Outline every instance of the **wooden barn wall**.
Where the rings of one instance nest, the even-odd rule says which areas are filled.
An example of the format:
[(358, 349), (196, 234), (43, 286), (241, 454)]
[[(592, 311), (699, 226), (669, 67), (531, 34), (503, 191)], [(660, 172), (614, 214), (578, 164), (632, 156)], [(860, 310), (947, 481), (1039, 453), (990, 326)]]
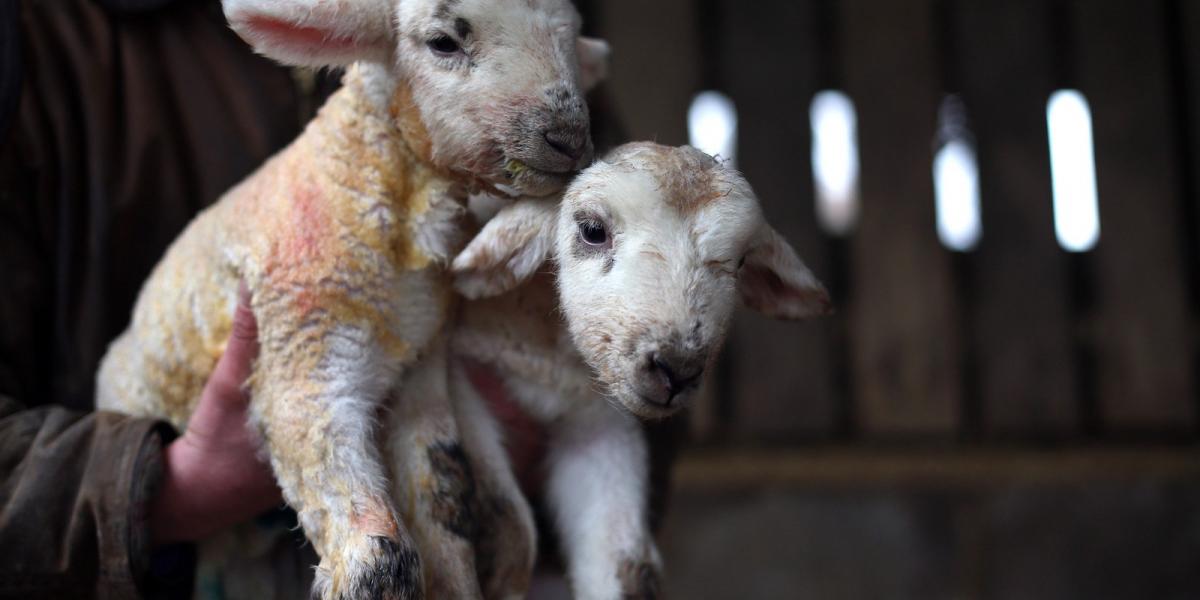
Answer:
[[(1176, 139), (1176, 153), (1183, 177), (1183, 195), (1181, 201), (1186, 247), (1185, 263), (1188, 267), (1189, 294), (1188, 299), (1192, 329), (1200, 331), (1200, 4), (1190, 0), (1172, 0), (1168, 5), (1167, 17), (1170, 33), (1173, 64), (1173, 89), (1175, 93)], [(1193, 405), (1194, 427), (1200, 431), (1200, 391), (1194, 391), (1196, 401)], [(1192, 373), (1200, 373), (1200, 352), (1193, 351)]]
[(940, 96), (932, 0), (898, 3), (885, 0), (849, 0), (839, 3), (842, 35), (839, 65), (845, 75), (845, 89), (857, 107), (860, 160), (861, 214), (851, 241), (850, 277), (854, 283), (854, 302), (846, 309), (851, 331), (852, 373), (861, 428), (864, 435), (926, 434), (949, 435), (958, 427), (963, 390), (961, 364), (962, 348), (948, 252), (938, 244), (933, 227), (935, 221), (931, 172), (931, 143)]
[(1053, 222), (1048, 140), (1045, 115), (1046, 100), (1058, 85), (1053, 57), (1053, 30), (1047, 3), (1041, 0), (1018, 0), (1007, 2), (958, 2), (948, 6), (943, 33), (946, 39), (946, 90), (961, 95), (973, 134), (980, 172), (981, 218), (985, 228), (978, 247), (966, 257), (971, 312), (969, 345), (976, 376), (973, 393), (979, 404), (976, 426), (982, 434), (994, 437), (1014, 435), (1068, 436), (1078, 431), (1078, 403), (1068, 258), (1056, 243)]
[(1186, 276), (1179, 215), (1181, 178), (1173, 153), (1165, 21), (1161, 2), (1101, 2), (1076, 0), (1070, 4), (1077, 48), (1075, 53), (1077, 86), (1088, 98), (1092, 106), (1102, 238), (1092, 257), (1095, 303), (1088, 333), (1097, 348), (1098, 407), (1106, 430), (1167, 429), (1192, 426), (1195, 395), (1193, 361), (1195, 330), (1190, 326), (1185, 293)]
[[(813, 210), (813, 182), (809, 166), (811, 142), (806, 101), (818, 91), (818, 16), (812, 1), (763, 4), (758, 10), (747, 11), (739, 0), (723, 0), (708, 3), (717, 14), (705, 35), (718, 58), (709, 85), (731, 95), (739, 112), (737, 163), (753, 186), (772, 225), (793, 244), (800, 256), (817, 272), (828, 272), (827, 253)], [(728, 419), (736, 436), (767, 440), (800, 436), (825, 436), (834, 429), (836, 398), (833, 385), (834, 357), (829, 353), (832, 321), (780, 323), (745, 309), (735, 318), (730, 343), (739, 350), (728, 353)], [(790, 68), (781, 72), (774, 57), (786, 57)]]
[[(585, 1), (580, 8), (614, 47), (611, 78), (603, 93), (630, 138), (685, 144), (687, 107), (696, 92), (714, 88), (732, 97), (739, 115), (736, 162), (759, 194), (766, 214), (834, 293), (837, 315), (817, 322), (777, 323), (745, 311), (738, 315), (721, 368), (691, 416), (700, 440), (765, 443), (835, 440), (1196, 440), (1199, 425), (1197, 327), (1200, 197), (1200, 5), (1186, 0), (1052, 0), (784, 0), (747, 3), (731, 0)], [(1101, 224), (1100, 242), (1091, 253), (1068, 253), (1055, 241), (1045, 109), (1050, 93), (1063, 87), (1082, 90), (1092, 110)], [(825, 88), (846, 91), (857, 109), (861, 211), (853, 232), (841, 239), (822, 231), (815, 217), (808, 108), (814, 94)], [(938, 110), (948, 96), (962, 104), (979, 166), (983, 235), (975, 249), (959, 253), (944, 248), (936, 237), (932, 161), (938, 142)]]

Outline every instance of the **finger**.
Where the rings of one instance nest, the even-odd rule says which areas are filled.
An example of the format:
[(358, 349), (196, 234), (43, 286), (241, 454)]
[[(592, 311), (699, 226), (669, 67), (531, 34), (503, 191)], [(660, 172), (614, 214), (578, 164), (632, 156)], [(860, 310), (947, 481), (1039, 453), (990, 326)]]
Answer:
[(209, 381), (209, 386), (218, 386), (217, 394), (227, 402), (232, 401), (248, 402), (249, 397), (242, 388), (252, 372), (253, 362), (259, 349), (257, 324), (250, 303), (250, 295), (244, 283), (239, 283), (239, 300), (233, 316), (230, 335), (224, 352), (218, 362)]

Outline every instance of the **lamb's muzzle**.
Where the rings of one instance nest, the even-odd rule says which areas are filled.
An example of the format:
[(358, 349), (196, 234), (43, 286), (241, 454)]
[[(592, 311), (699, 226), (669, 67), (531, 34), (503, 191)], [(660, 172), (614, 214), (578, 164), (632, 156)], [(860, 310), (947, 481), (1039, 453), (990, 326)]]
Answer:
[(673, 346), (666, 346), (649, 354), (646, 361), (647, 371), (639, 380), (640, 396), (646, 401), (664, 408), (676, 408), (673, 404), (681, 405), (682, 396), (699, 385), (704, 369), (705, 354), (697, 352), (689, 352)]

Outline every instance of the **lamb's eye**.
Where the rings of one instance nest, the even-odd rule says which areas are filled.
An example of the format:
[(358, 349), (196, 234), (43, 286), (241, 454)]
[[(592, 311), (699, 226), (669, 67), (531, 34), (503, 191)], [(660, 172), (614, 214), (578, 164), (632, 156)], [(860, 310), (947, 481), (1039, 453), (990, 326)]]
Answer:
[(459, 53), (462, 49), (458, 42), (446, 35), (438, 35), (427, 42), (428, 47), (436, 54), (442, 56), (447, 56)]
[(591, 246), (604, 246), (608, 244), (609, 240), (609, 235), (603, 223), (595, 220), (586, 220), (579, 223), (580, 238), (587, 244)]

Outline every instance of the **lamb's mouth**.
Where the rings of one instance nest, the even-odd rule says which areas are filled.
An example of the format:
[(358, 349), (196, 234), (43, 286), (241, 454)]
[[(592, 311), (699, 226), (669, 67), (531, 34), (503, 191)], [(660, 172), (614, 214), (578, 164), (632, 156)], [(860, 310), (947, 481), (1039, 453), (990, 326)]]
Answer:
[(636, 401), (633, 405), (623, 402), (622, 403), (626, 409), (635, 416), (645, 420), (660, 420), (671, 416), (678, 412), (684, 405), (683, 399), (675, 400), (665, 405), (657, 402), (639, 393), (635, 393)]
[(565, 187), (578, 172), (574, 170), (558, 171), (549, 171), (536, 168), (518, 159), (508, 158), (504, 163), (503, 170), (507, 179), (506, 183), (496, 184), (497, 188), (511, 195), (532, 195), (536, 196), (545, 195), (556, 192)]

